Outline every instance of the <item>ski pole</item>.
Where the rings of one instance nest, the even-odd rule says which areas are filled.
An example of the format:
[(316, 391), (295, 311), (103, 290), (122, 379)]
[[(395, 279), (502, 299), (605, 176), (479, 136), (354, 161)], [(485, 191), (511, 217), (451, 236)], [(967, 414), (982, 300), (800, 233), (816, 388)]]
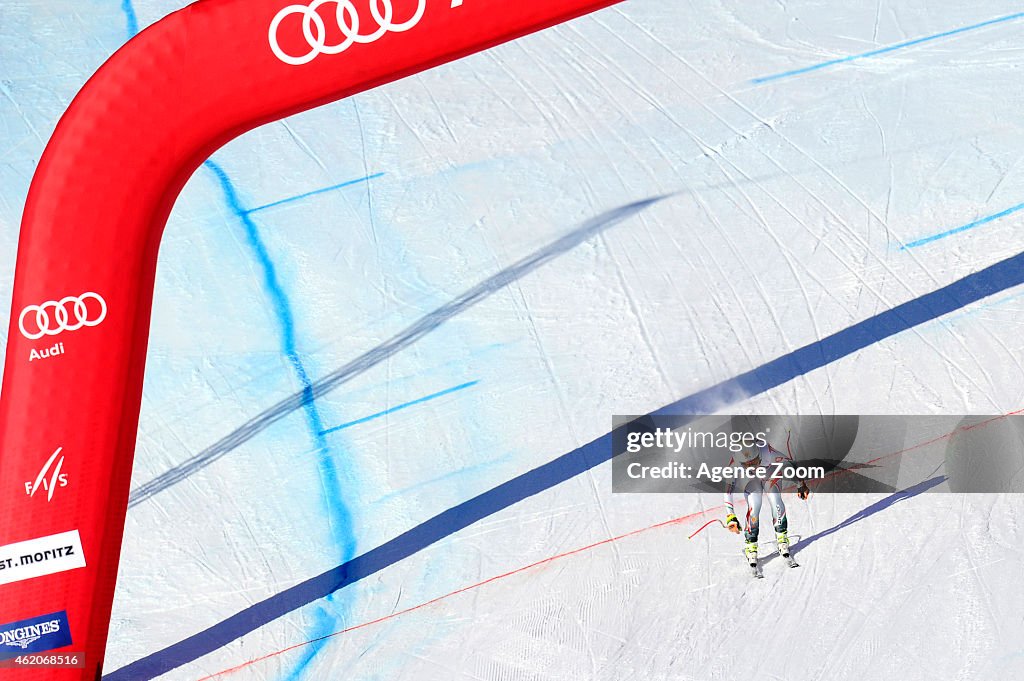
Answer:
[(692, 540), (694, 536), (695, 536), (712, 524), (716, 522), (719, 523), (722, 528), (725, 529), (725, 523), (720, 519), (714, 519), (709, 521), (703, 525), (701, 527), (688, 537), (688, 539)]

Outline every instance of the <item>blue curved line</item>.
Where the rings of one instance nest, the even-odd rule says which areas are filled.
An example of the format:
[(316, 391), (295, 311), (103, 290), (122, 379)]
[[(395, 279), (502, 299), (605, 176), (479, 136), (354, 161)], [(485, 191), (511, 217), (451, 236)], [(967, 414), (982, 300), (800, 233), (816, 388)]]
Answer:
[[(489, 516), (608, 461), (612, 454), (612, 432), (439, 514), (371, 550), (254, 605), (190, 637), (129, 664), (104, 677), (108, 681), (148, 681), (218, 649), (276, 619), (376, 573)], [(737, 376), (700, 391), (655, 411), (652, 415), (713, 413), (740, 401), (762, 393), (900, 333), (1024, 282), (1024, 252), (985, 268), (934, 291), (894, 307)]]
[[(324, 502), (327, 507), (330, 532), (341, 548), (341, 560), (348, 561), (355, 555), (356, 543), (350, 510), (335, 493), (341, 488), (333, 454), (324, 433), (325, 427), (313, 391), (313, 384), (298, 351), (293, 311), (288, 297), (281, 285), (276, 269), (249, 211), (244, 208), (230, 179), (223, 169), (211, 159), (203, 163), (217, 178), (229, 208), (243, 226), (247, 243), (263, 273), (264, 284), (280, 328), (282, 350), (301, 385), (304, 399), (303, 406), (309, 432), (314, 442), (319, 473), (325, 489)], [(311, 639), (319, 639), (336, 629), (343, 616), (321, 605), (317, 610)], [(321, 639), (305, 650), (302, 658), (288, 678), (298, 679), (307, 666), (329, 642)]]
[[(203, 163), (217, 178), (229, 208), (243, 226), (247, 242), (263, 272), (265, 288), (270, 298), (280, 329), (282, 350), (302, 386), (303, 406), (309, 431), (314, 441), (319, 472), (327, 493), (324, 500), (328, 510), (328, 522), (331, 533), (339, 543), (342, 561), (350, 560), (355, 555), (356, 543), (350, 510), (334, 493), (340, 486), (332, 452), (324, 434), (324, 425), (315, 400), (312, 382), (298, 352), (293, 313), (289, 299), (280, 284), (274, 264), (251, 216), (253, 212), (380, 177), (382, 173), (324, 188), (248, 210), (243, 207), (232, 182), (223, 169), (211, 159)], [(312, 639), (320, 638), (335, 629), (342, 613), (332, 612), (322, 604), (317, 609)], [(297, 679), (328, 642), (321, 641), (310, 646), (287, 678)], [(134, 37), (139, 31), (139, 24), (132, 0), (122, 0), (121, 9), (125, 15), (128, 38)]]
[[(339, 483), (330, 448), (324, 435), (324, 424), (314, 400), (313, 383), (298, 353), (293, 313), (290, 302), (278, 278), (275, 266), (250, 215), (256, 211), (382, 176), (383, 173), (325, 188), (249, 210), (243, 207), (232, 182), (223, 169), (211, 159), (203, 163), (216, 177), (231, 211), (240, 221), (245, 232), (247, 242), (263, 272), (265, 288), (270, 298), (280, 329), (282, 350), (301, 385), (304, 398), (303, 405), (309, 429), (314, 440), (320, 474), (328, 493), (325, 498), (331, 532), (340, 543), (342, 560), (350, 560), (357, 549), (349, 509), (330, 492), (339, 489)], [(331, 632), (337, 624), (339, 618), (321, 605), (316, 614), (315, 638)], [(121, 8), (125, 15), (128, 38), (134, 37), (140, 29), (132, 0), (122, 0)], [(327, 643), (323, 642), (310, 647), (288, 678), (297, 678)]]

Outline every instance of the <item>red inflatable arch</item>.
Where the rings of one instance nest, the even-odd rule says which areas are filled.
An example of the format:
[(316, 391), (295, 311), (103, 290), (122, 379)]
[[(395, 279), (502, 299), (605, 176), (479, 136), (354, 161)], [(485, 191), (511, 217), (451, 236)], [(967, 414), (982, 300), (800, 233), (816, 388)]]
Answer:
[(102, 666), (123, 530), (136, 439), (158, 248), (167, 216), (185, 181), (217, 147), (256, 126), (351, 95), (602, 8), (620, 0), (317, 0), (293, 5), (288, 0), (203, 0), (172, 14), (141, 33), (104, 63), (69, 106), (41, 157), (27, 199), (20, 236), (0, 412), (0, 662), (8, 664), (15, 654), (85, 652), (84, 668), (22, 670), (22, 679), (97, 679)]

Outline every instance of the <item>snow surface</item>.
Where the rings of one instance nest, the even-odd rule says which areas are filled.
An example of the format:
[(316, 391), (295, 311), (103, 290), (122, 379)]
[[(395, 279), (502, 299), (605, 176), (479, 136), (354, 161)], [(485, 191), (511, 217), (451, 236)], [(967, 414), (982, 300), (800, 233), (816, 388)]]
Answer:
[[(443, 511), (609, 432), (612, 414), (648, 413), (1018, 253), (1022, 218), (1015, 212), (918, 247), (901, 247), (1024, 203), (1021, 71), (1024, 18), (1010, 19), (862, 59), (757, 83), (761, 78), (1012, 15), (1020, 4), (1003, 0), (846, 3), (629, 0), (620, 6), (386, 87), (261, 128), (228, 145), (193, 177), (176, 204), (163, 241), (133, 486), (141, 489), (312, 382), (360, 359), (330, 391), (130, 508), (106, 669), (110, 673), (214, 625), (248, 606), (367, 551)], [(687, 541), (720, 501), (714, 496), (612, 495), (610, 465), (604, 465), (510, 506), (349, 587), (267, 624), (162, 678), (195, 679), (406, 609), (534, 563), (675, 518), (684, 519), (553, 560), (374, 624), (274, 655), (222, 678), (298, 679), (1007, 679), (1024, 675), (1024, 594), (1019, 585), (1024, 500), (1018, 495), (843, 495), (788, 501), (801, 569), (769, 561), (763, 582), (746, 578), (737, 539), (713, 526)], [(1024, 405), (1022, 290), (1018, 286), (897, 335), (721, 409), (747, 413), (1003, 414)], [(8, 314), (20, 214), (34, 166), (62, 111), (88, 76), (135, 31), (182, 5), (161, 0), (2, 0), (0, 18), (0, 313)], [(405, 340), (393, 353), (379, 349), (396, 334)]]

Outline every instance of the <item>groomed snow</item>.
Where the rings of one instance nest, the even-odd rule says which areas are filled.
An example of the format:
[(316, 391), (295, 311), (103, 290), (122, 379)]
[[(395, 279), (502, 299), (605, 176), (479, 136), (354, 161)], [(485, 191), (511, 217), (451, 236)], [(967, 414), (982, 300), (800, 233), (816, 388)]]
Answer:
[[(1024, 19), (1009, 0), (851, 3), (631, 0), (590, 17), (249, 133), (221, 150), (192, 178), (177, 202), (163, 241), (133, 487), (141, 489), (304, 387), (282, 339), (293, 337), (303, 369), (315, 382), (358, 359), (333, 390), (130, 508), (105, 672), (111, 673), (397, 536), (425, 520), (609, 432), (613, 414), (648, 413), (1019, 253), (1022, 213), (1012, 213), (919, 246), (906, 245), (1018, 207), (1024, 200), (1022, 63)], [(675, 518), (683, 519), (520, 571), (412, 611), (248, 665), (224, 678), (317, 681), (321, 679), (580, 679), (991, 680), (1024, 675), (1024, 592), (1018, 586), (1024, 500), (1018, 495), (912, 494), (787, 497), (801, 569), (768, 561), (765, 581), (747, 578), (738, 539), (714, 526), (687, 540), (703, 522), (722, 515), (717, 496), (612, 495), (610, 465), (604, 464), (480, 521), (345, 589), (281, 617), (161, 678), (196, 679), (340, 630), (391, 615), (525, 566)], [(1004, 414), (1024, 407), (1022, 290), (1013, 287), (721, 408), (722, 413)], [(33, 167), (60, 115), (83, 82), (135, 30), (182, 6), (161, 0), (5, 0), (0, 6), (0, 312), (9, 315), (18, 225)], [(1000, 21), (868, 57), (756, 83), (751, 81), (994, 20)], [(380, 350), (396, 334), (405, 340), (393, 353)], [(497, 275), (479, 296), (459, 298)], [(272, 267), (281, 289), (264, 285)]]

